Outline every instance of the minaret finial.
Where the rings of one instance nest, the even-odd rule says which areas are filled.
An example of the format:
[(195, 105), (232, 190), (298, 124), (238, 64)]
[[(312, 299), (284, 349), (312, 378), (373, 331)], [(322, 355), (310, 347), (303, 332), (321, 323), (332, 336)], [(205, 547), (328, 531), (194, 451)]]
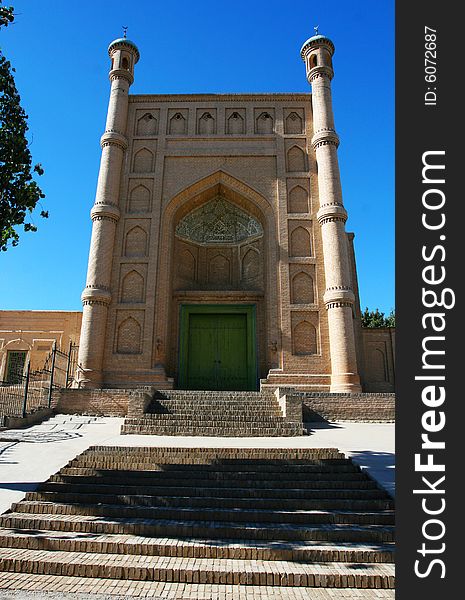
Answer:
[(319, 25), (317, 25), (313, 27), (315, 32), (315, 35), (318, 35), (319, 33)]
[(123, 38), (126, 39), (127, 37), (127, 32), (128, 26), (122, 26), (123, 30)]

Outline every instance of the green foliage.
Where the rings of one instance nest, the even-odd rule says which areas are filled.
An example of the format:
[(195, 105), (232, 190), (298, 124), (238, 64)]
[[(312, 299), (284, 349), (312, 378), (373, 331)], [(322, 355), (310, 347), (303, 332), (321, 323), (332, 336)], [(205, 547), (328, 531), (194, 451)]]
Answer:
[(364, 312), (363, 312), (361, 317), (362, 327), (373, 328), (388, 327), (395, 328), (395, 311), (391, 310), (390, 314), (386, 317), (384, 313), (380, 312), (378, 308), (374, 311), (369, 311), (367, 306)]
[[(32, 213), (38, 202), (44, 195), (38, 185), (33, 179), (33, 174), (42, 175), (43, 170), (40, 164), (32, 166), (32, 159), (26, 136), (28, 130), (27, 121), (27, 116), (20, 104), (20, 97), (16, 88), (13, 74), (14, 70), (0, 49), (0, 250), (7, 250), (10, 244), (15, 247), (20, 239), (15, 227), (19, 225), (23, 226), (24, 231), (37, 231), (37, 226), (26, 220), (28, 214)], [(13, 7), (4, 7), (0, 1), (0, 27), (7, 26), (13, 22), (14, 18)], [(41, 210), (40, 217), (48, 218), (48, 212)]]

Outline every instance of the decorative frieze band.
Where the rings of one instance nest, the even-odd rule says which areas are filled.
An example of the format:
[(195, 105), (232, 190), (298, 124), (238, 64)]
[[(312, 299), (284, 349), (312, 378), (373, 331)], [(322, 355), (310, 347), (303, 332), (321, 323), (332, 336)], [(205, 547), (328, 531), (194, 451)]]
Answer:
[(334, 203), (329, 203), (321, 206), (317, 213), (317, 219), (320, 224), (321, 225), (327, 222), (336, 221), (341, 221), (345, 223), (348, 217), (347, 212), (344, 207), (340, 204)]
[(311, 83), (317, 79), (321, 77), (326, 77), (331, 80), (333, 78), (334, 74), (333, 70), (330, 67), (321, 65), (323, 66), (318, 66), (311, 69), (307, 76), (309, 83)]
[(102, 204), (96, 203), (91, 210), (91, 217), (92, 221), (109, 220), (114, 222), (118, 222), (120, 215), (120, 211), (118, 207), (114, 205), (110, 204)]
[(312, 146), (314, 150), (323, 145), (327, 145), (329, 144), (333, 145), (337, 148), (339, 145), (340, 141), (339, 137), (336, 132), (332, 129), (323, 129), (318, 131), (313, 135), (312, 142)]
[(126, 137), (120, 133), (115, 131), (105, 131), (100, 140), (100, 144), (102, 149), (106, 146), (110, 146), (112, 145), (116, 146), (120, 148), (124, 151), (128, 148), (128, 141)]
[(352, 308), (353, 304), (349, 302), (345, 302), (341, 301), (342, 302), (335, 302), (329, 303), (325, 305), (327, 310), (335, 308)]
[(114, 69), (109, 72), (109, 78), (111, 82), (118, 79), (123, 79), (129, 82), (129, 85), (133, 84), (134, 78), (133, 74), (128, 70), (126, 69)]
[(100, 286), (96, 285), (94, 286), (86, 286), (81, 294), (81, 298), (83, 305), (95, 304), (104, 305), (109, 305), (111, 301), (111, 294), (109, 290), (106, 286)]
[(334, 286), (331, 288), (327, 288), (323, 296), (324, 303), (327, 307), (331, 304), (338, 303), (343, 303), (349, 305), (353, 305), (355, 301), (355, 296), (351, 288), (347, 286)]

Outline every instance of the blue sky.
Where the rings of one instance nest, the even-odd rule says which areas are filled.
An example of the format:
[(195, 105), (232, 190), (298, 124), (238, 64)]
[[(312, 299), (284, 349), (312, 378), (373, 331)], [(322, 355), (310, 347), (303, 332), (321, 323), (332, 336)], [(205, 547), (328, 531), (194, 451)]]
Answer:
[(344, 201), (349, 214), (347, 229), (354, 232), (362, 310), (366, 306), (388, 313), (394, 306), (394, 0), (339, 0), (315, 2), (247, 1), (224, 2), (203, 0), (175, 2), (111, 0), (11, 0), (17, 14), (15, 24), (0, 32), (0, 47), (16, 69), (16, 83), (29, 119), (30, 148), (35, 162), (41, 162), (46, 172), (39, 182), (46, 196), (42, 207), (50, 212), (50, 219), (33, 218), (40, 231), (21, 235), (19, 245), (0, 255), (0, 309), (81, 310), (80, 294), (84, 286), (91, 227), (89, 212), (93, 204), (100, 158), (99, 138), (104, 129), (109, 90), (107, 45), (122, 34), (122, 25), (128, 26), (128, 37), (138, 44), (141, 55), (131, 93), (310, 92), (299, 52), (302, 43), (313, 34), (314, 24), (335, 43), (333, 94), (336, 128), (341, 138), (339, 154)]

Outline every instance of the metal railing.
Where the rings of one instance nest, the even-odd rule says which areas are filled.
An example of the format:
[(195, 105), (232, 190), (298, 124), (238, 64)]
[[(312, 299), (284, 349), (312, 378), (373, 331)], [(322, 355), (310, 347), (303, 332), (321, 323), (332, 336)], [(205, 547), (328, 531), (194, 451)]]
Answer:
[(77, 366), (78, 346), (70, 343), (67, 353), (58, 349), (55, 341), (51, 351), (46, 360), (42, 369), (34, 371), (30, 370), (30, 360), (23, 375), (15, 375), (14, 381), (0, 381), (0, 419), (5, 416), (23, 417), (39, 409), (52, 407), (58, 391), (62, 388), (67, 388), (73, 385)]

